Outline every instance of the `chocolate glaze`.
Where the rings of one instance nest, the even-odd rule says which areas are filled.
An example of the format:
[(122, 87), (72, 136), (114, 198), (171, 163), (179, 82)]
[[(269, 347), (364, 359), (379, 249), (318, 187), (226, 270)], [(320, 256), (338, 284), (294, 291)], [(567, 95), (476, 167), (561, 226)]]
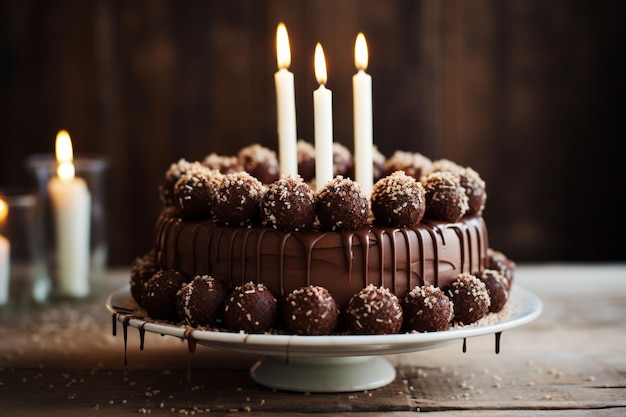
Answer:
[(164, 269), (175, 269), (188, 275), (209, 274), (226, 282), (231, 289), (248, 281), (263, 282), (276, 297), (283, 297), (295, 289), (308, 285), (319, 285), (330, 291), (343, 311), (351, 296), (370, 284), (386, 286), (400, 298), (416, 285), (432, 285), (444, 287), (462, 272), (476, 273), (484, 268), (488, 245), (486, 225), (482, 217), (469, 217), (455, 223), (425, 220), (413, 228), (394, 228), (372, 225), (353, 231), (334, 232), (315, 229), (292, 232), (284, 232), (261, 226), (247, 228), (225, 227), (210, 221), (183, 221), (166, 208), (159, 217), (156, 229), (156, 247), (157, 261)]

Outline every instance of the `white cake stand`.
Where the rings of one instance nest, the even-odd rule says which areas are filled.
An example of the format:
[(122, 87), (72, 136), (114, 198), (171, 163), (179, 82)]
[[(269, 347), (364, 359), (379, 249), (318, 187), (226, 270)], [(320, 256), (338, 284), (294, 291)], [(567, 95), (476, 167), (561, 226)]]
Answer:
[(144, 320), (146, 313), (139, 308), (130, 295), (130, 288), (128, 284), (107, 297), (106, 307), (121, 322), (144, 331), (183, 338), (193, 338), (199, 344), (215, 348), (259, 355), (260, 359), (252, 366), (250, 373), (253, 380), (259, 384), (270, 388), (302, 392), (349, 392), (376, 389), (391, 383), (396, 377), (395, 368), (382, 356), (433, 349), (450, 344), (457, 340), (489, 334), (495, 334), (527, 323), (538, 317), (542, 310), (542, 302), (535, 294), (518, 286), (513, 287), (503, 318), (492, 323), (489, 318), (483, 319), (484, 324), (455, 328), (440, 332), (385, 335), (348, 335), (312, 336), (248, 334), (191, 329), (185, 326)]

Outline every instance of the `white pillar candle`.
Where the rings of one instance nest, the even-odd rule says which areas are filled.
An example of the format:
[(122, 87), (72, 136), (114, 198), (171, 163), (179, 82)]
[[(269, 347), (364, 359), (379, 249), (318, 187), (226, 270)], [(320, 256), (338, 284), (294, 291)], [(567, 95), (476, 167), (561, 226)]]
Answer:
[(89, 262), (91, 197), (84, 179), (75, 177), (71, 142), (68, 133), (62, 130), (57, 136), (56, 147), (57, 159), (59, 163), (57, 171), (59, 176), (50, 178), (48, 185), (48, 189), (51, 200), (54, 217), (56, 236), (57, 286), (58, 294), (62, 296), (83, 297), (89, 295)]
[(298, 170), (297, 151), (297, 136), (295, 102), (294, 74), (287, 70), (291, 62), (290, 48), (287, 30), (284, 24), (280, 23), (277, 28), (276, 40), (277, 50), (277, 61), (278, 71), (274, 74), (275, 82), (277, 106), (277, 130), (279, 142), (279, 157), (280, 171), (281, 175), (296, 175)]
[[(1, 235), (0, 236), (0, 305), (4, 305), (8, 303), (9, 299), (9, 290), (10, 286), (9, 282), (10, 272), (10, 243), (8, 239)], [(0, 224), (2, 224), (8, 215), (8, 206), (4, 200), (0, 199)]]
[(355, 44), (355, 64), (358, 71), (353, 77), (354, 146), (355, 152), (355, 179), (360, 185), (365, 195), (370, 198), (373, 186), (373, 137), (372, 104), (372, 79), (370, 75), (365, 72), (368, 64), (368, 51), (366, 41), (363, 33), (358, 33)]
[(325, 58), (321, 44), (317, 43), (315, 51), (315, 73), (317, 81), (320, 85), (318, 89), (313, 92), (314, 106), (315, 157), (316, 187), (318, 191), (328, 182), (333, 179), (333, 154), (332, 145), (333, 141), (332, 98), (332, 91), (326, 88), (327, 74)]

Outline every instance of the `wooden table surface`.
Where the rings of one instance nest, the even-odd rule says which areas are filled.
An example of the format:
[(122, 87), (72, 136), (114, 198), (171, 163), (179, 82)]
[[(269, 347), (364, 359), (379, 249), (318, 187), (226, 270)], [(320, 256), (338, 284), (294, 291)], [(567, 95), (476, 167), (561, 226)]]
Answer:
[[(187, 344), (176, 338), (147, 333), (142, 351), (137, 329), (129, 328), (126, 366), (122, 326), (118, 323), (117, 337), (112, 335), (112, 318), (104, 306), (105, 293), (98, 299), (70, 304), (61, 303), (32, 307), (28, 311), (0, 317), (0, 416), (50, 416), (189, 415), (245, 412), (276, 415), (323, 413), (330, 415), (408, 415), (417, 412), (437, 412), (437, 416), (524, 416), (529, 414), (549, 416), (626, 415), (626, 264), (549, 264), (545, 265), (518, 265), (516, 283), (541, 297), (544, 311), (535, 321), (502, 333), (500, 354), (495, 354), (493, 334), (467, 339), (467, 350), (463, 354), (462, 341), (437, 349), (387, 356), (396, 368), (397, 377), (391, 384), (375, 390), (332, 394), (286, 392), (262, 387), (250, 379), (249, 370), (258, 357), (199, 346), (194, 353), (189, 353)], [(108, 286), (112, 291), (128, 282), (128, 270), (109, 271)]]

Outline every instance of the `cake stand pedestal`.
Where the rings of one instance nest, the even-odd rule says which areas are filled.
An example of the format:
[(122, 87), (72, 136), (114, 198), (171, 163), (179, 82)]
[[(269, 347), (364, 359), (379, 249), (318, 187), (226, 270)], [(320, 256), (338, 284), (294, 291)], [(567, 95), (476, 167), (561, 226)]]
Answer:
[(382, 356), (324, 357), (305, 357), (283, 358), (275, 356), (264, 356), (254, 364), (250, 371), (251, 378), (259, 384), (271, 388), (283, 390), (302, 392), (349, 392), (370, 390), (382, 387), (390, 383), (395, 379), (396, 373), (394, 366)]

